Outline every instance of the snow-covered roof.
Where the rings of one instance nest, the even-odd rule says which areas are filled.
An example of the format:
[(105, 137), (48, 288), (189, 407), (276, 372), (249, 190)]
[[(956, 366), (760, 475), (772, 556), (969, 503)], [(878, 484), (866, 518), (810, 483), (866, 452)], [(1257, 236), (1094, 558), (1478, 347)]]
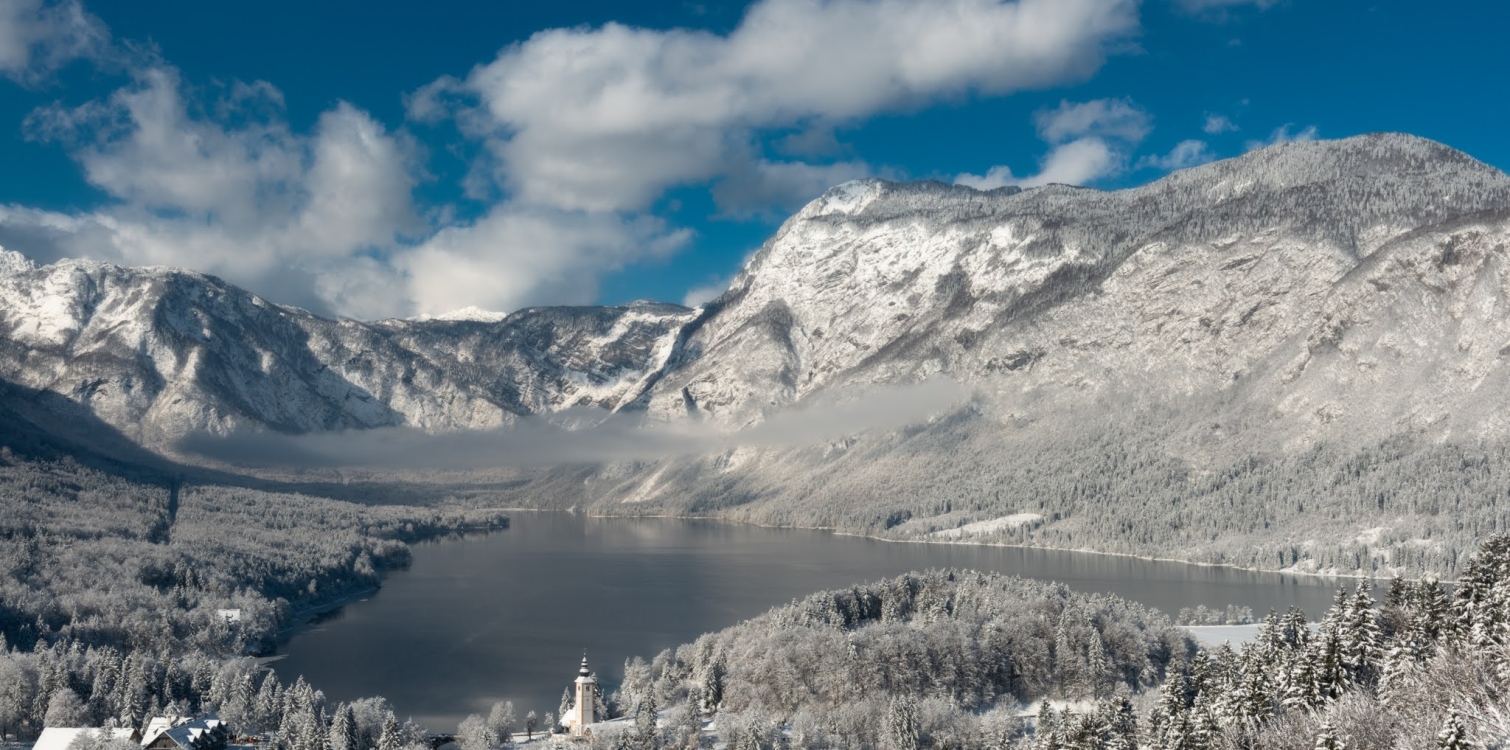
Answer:
[(129, 728), (115, 728), (111, 729), (95, 728), (65, 728), (53, 727), (44, 729), (33, 746), (33, 750), (67, 750), (76, 738), (85, 733), (107, 733), (110, 738), (131, 740), (135, 731)]
[(158, 716), (151, 719), (144, 731), (141, 744), (144, 748), (164, 732), (173, 727), (184, 724), (190, 721), (192, 717), (184, 716)]
[[(224, 723), (215, 714), (208, 714), (158, 732), (154, 739), (166, 736), (177, 746), (186, 750), (194, 750), (204, 745), (205, 739), (224, 727)], [(215, 744), (224, 742), (224, 738), (216, 738)]]

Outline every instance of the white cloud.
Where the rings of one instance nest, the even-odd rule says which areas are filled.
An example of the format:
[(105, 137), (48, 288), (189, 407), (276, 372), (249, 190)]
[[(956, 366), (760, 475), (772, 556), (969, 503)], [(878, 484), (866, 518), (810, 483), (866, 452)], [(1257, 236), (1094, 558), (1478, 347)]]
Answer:
[(983, 175), (962, 174), (955, 177), (954, 183), (985, 190), (1011, 185), (1029, 188), (1052, 183), (1080, 185), (1117, 173), (1125, 159), (1100, 138), (1091, 137), (1068, 142), (1054, 147), (1040, 164), (1040, 170), (1037, 174), (1025, 177), (1015, 177), (1007, 166), (994, 166)]
[[(942, 98), (1002, 94), (1084, 78), (1099, 68), (1109, 48), (1137, 31), (1137, 0), (758, 0), (730, 34), (606, 27), (547, 30), (506, 48), (463, 80), (442, 78), (409, 96), (409, 114), (416, 119), (451, 118), (485, 153), (463, 184), (469, 197), (484, 204), (479, 217), (456, 222), (457, 206), (438, 206), (418, 216), (413, 191), (424, 171), (416, 144), (349, 104), (337, 104), (302, 133), (287, 124), (280, 92), (266, 81), (211, 88), (213, 101), (190, 96), (176, 69), (156, 59), (117, 59), (134, 80), (111, 96), (80, 106), (43, 108), (27, 120), (27, 137), (61, 143), (110, 202), (91, 211), (63, 213), (0, 205), (0, 242), (45, 262), (62, 257), (90, 257), (130, 265), (165, 264), (212, 272), (283, 302), (356, 317), (443, 313), (464, 306), (506, 310), (532, 304), (591, 302), (602, 274), (646, 258), (664, 258), (686, 244), (690, 235), (644, 213), (673, 186), (709, 184), (722, 211), (743, 214), (792, 207), (836, 183), (873, 173), (864, 161), (831, 161), (839, 152), (815, 136), (788, 144), (810, 161), (772, 161), (761, 143), (774, 130), (820, 134), (880, 112), (912, 110)], [(103, 59), (109, 32), (74, 0), (0, 0), (0, 74), (27, 81), (81, 55)], [(1115, 102), (1104, 113), (1047, 127), (1083, 135), (1057, 141), (1038, 180), (1087, 181), (1118, 158), (1106, 139), (1127, 138), (1134, 120)]]
[(441, 79), (410, 97), (410, 111), (415, 118), (432, 119), (450, 112), (467, 132), (486, 140), (496, 161), (495, 179), (517, 198), (531, 204), (569, 209), (639, 210), (670, 186), (715, 180), (745, 167), (745, 146), (759, 129), (848, 121), (885, 111), (912, 108), (935, 99), (972, 93), (999, 94), (1085, 77), (1100, 65), (1108, 45), (1137, 29), (1136, 3), (1132, 0), (940, 0), (924, 3), (886, 0), (764, 0), (752, 6), (738, 27), (726, 36), (696, 31), (651, 31), (612, 24), (596, 29), (549, 30), (503, 50), (495, 61), (473, 70), (465, 80)]
[(626, 218), (607, 212), (574, 212), (502, 204), (474, 223), (445, 228), (422, 244), (399, 255), (394, 262), (408, 276), (415, 312), (436, 315), (469, 305), (494, 310), (511, 310), (534, 304), (590, 304), (597, 296), (597, 279), (606, 272), (643, 258), (666, 257), (681, 247), (691, 236), (687, 230), (668, 230), (662, 222), (651, 217)]
[(68, 0), (52, 3), (41, 0), (0, 0), (0, 74), (20, 82), (32, 82), (53, 72), (71, 60), (99, 55), (108, 46), (109, 34), (103, 23), (85, 11), (77, 0)]
[(964, 173), (954, 177), (954, 183), (984, 190), (1013, 185), (1028, 188), (1052, 183), (1083, 185), (1121, 172), (1126, 164), (1128, 151), (1142, 141), (1151, 130), (1151, 116), (1128, 99), (1102, 99), (1079, 103), (1062, 101), (1058, 107), (1039, 111), (1034, 117), (1040, 137), (1053, 146), (1040, 162), (1038, 174), (1021, 177), (1014, 175), (1008, 166), (992, 166), (984, 175)]
[(1176, 145), (1168, 154), (1161, 156), (1146, 156), (1137, 162), (1136, 167), (1141, 169), (1150, 167), (1168, 171), (1188, 168), (1213, 161), (1216, 157), (1204, 141), (1187, 139)]
[(1249, 151), (1280, 143), (1295, 141), (1310, 141), (1318, 139), (1318, 130), (1314, 125), (1308, 126), (1298, 131), (1291, 132), (1294, 123), (1287, 123), (1273, 130), (1268, 138), (1261, 140), (1248, 140), (1244, 148)]
[[(420, 229), (409, 195), (414, 183), (408, 146), (365, 113), (343, 102), (320, 116), (310, 135), (293, 134), (281, 117), (281, 96), (267, 84), (234, 87), (215, 109), (241, 122), (236, 128), (190, 113), (176, 70), (163, 65), (135, 72), (136, 81), (105, 99), (74, 108), (57, 106), (36, 112), (27, 120), (30, 137), (63, 141), (89, 181), (115, 201), (97, 210), (74, 215), (50, 214), (10, 206), (0, 213), (0, 232), (24, 241), (8, 243), (41, 260), (82, 256), (131, 265), (156, 264), (182, 266), (215, 273), (296, 304), (343, 313), (377, 309), (369, 302), (357, 303), (353, 288), (380, 286), (392, 312), (402, 312), (402, 296), (391, 293), (402, 282), (391, 275), (379, 285), (371, 256), (395, 250), (400, 232)], [(365, 285), (354, 285), (353, 278), (367, 278)]]
[(695, 286), (689, 289), (683, 297), (682, 305), (691, 308), (697, 308), (716, 298), (725, 292), (730, 284), (730, 279), (722, 279)]
[(1040, 135), (1047, 143), (1058, 144), (1074, 138), (1089, 136), (1117, 139), (1135, 144), (1141, 141), (1151, 131), (1151, 116), (1128, 99), (1101, 99), (1080, 103), (1062, 101), (1056, 109), (1040, 111), (1034, 116)]
[(1223, 115), (1207, 113), (1203, 127), (1203, 131), (1208, 134), (1218, 134), (1226, 132), (1233, 132), (1239, 129), (1230, 119)]

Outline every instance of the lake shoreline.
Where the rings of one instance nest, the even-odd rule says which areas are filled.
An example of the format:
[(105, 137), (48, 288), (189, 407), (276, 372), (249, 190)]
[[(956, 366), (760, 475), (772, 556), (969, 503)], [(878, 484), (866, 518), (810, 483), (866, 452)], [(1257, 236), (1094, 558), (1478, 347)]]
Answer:
[[(1084, 548), (1069, 548), (1041, 545), (1029, 545), (988, 542), (949, 541), (938, 539), (898, 539), (822, 526), (778, 525), (706, 515), (649, 514), (629, 515), (594, 513), (573, 509), (519, 508), (509, 510), (513, 512), (529, 512), (581, 514), (588, 518), (619, 519), (700, 520), (770, 529), (786, 529), (827, 532), (836, 536), (867, 539), (890, 543), (1051, 551), (1185, 565), (1305, 578), (1387, 581), (1394, 576), (1385, 577), (1355, 573), (1329, 573), (1262, 568), (1222, 563), (1201, 562), (1175, 558), (1146, 556), (1132, 553), (1110, 552)], [(1424, 579), (1402, 576), (1405, 580), (1418, 581)], [(1440, 581), (1449, 585), (1453, 581)]]

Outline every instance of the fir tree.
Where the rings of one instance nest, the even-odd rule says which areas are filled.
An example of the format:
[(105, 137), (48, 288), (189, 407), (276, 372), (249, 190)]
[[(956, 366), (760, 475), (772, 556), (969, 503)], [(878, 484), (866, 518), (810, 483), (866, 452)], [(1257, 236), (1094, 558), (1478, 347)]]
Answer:
[(337, 706), (329, 733), (331, 750), (367, 750), (361, 746), (359, 730), (354, 712), (351, 706), (343, 703)]
[(640, 750), (660, 750), (662, 744), (658, 724), (658, 709), (655, 697), (655, 690), (646, 690), (635, 710), (635, 724), (636, 746)]
[(1359, 581), (1354, 596), (1348, 600), (1339, 629), (1343, 684), (1364, 686), (1373, 684), (1380, 661), (1381, 639), (1373, 599), (1369, 591), (1369, 584)]
[(396, 716), (390, 711), (384, 719), (376, 750), (400, 750), (402, 741)]
[(909, 696), (892, 698), (887, 714), (886, 722), (888, 746), (894, 750), (917, 750), (921, 737), (921, 730), (919, 725), (916, 702)]
[(1454, 708), (1449, 714), (1436, 738), (1435, 747), (1439, 750), (1470, 750), (1472, 746), (1467, 739), (1467, 729), (1458, 711)]
[(1324, 721), (1318, 733), (1314, 746), (1314, 750), (1346, 750), (1347, 745), (1341, 738), (1337, 737), (1336, 732), (1329, 721)]

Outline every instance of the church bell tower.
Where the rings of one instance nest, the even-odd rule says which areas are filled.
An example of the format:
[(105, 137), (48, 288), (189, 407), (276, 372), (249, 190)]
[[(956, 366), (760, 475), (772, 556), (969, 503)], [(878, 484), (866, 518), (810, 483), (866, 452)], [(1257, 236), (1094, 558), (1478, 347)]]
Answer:
[(575, 704), (572, 709), (569, 724), (571, 734), (575, 736), (583, 736), (588, 726), (596, 721), (595, 713), (596, 693), (596, 681), (592, 676), (587, 664), (585, 653), (575, 683)]

